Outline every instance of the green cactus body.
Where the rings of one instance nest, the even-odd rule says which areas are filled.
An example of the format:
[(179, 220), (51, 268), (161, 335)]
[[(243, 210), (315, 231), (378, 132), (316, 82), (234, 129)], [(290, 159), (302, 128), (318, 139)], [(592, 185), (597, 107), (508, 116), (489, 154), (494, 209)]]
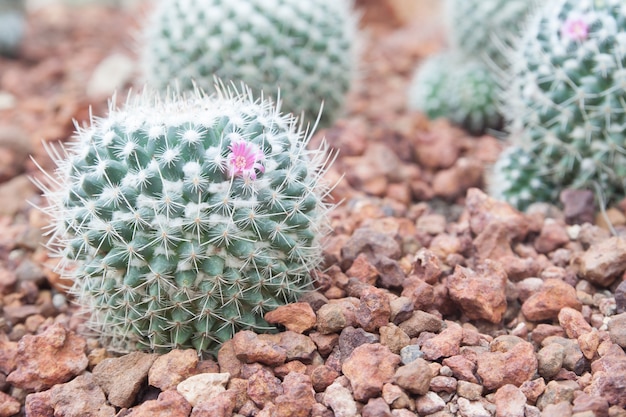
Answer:
[(550, 168), (549, 181), (560, 189), (571, 188), (593, 188), (598, 185), (607, 204), (623, 197), (626, 174), (626, 143), (624, 133), (626, 122), (626, 4), (620, 0), (552, 0), (535, 16), (511, 57), (511, 77), (506, 96), (507, 107), (504, 112), (508, 118), (512, 140), (527, 149), (536, 164)]
[(26, 29), (25, 14), (23, 0), (3, 0), (0, 3), (0, 54), (7, 56), (15, 56), (17, 53)]
[(328, 229), (326, 213), (330, 207), (322, 200), (327, 190), (319, 180), (328, 161), (325, 149), (306, 150), (309, 135), (297, 129), (293, 117), (281, 115), (268, 101), (253, 101), (250, 94), (241, 95), (231, 90), (213, 95), (173, 96), (163, 100), (146, 94), (129, 99), (124, 109), (111, 108), (109, 117), (93, 120), (91, 127), (79, 130), (75, 140), (63, 154), (53, 152), (59, 169), (51, 178), (56, 187), (39, 184), (50, 202), (48, 211), (53, 219), (51, 245), (65, 261), (62, 272), (73, 279), (72, 293), (90, 314), (90, 327), (101, 335), (103, 343), (121, 351), (137, 349), (164, 350), (181, 347), (212, 351), (239, 329), (273, 330), (263, 318), (265, 312), (295, 300), (312, 285), (312, 272), (321, 258), (319, 239)]
[(279, 94), (285, 111), (299, 115), (304, 112), (306, 122), (316, 121), (323, 101), (324, 109), (320, 122), (321, 127), (329, 125), (339, 114), (353, 75), (356, 20), (351, 11), (351, 3), (346, 0), (172, 0), (160, 2), (146, 26), (141, 49), (143, 70), (148, 85), (163, 89), (176, 80), (182, 89), (191, 89), (193, 82), (207, 91), (214, 85), (214, 75), (225, 81), (244, 82), (257, 94), (261, 92), (274, 98)]
[(487, 179), (487, 183), (490, 195), (497, 199), (506, 201), (520, 210), (525, 210), (532, 203), (538, 201), (555, 202), (558, 198), (558, 188), (550, 183), (550, 177), (546, 167), (538, 164), (525, 150), (518, 146), (510, 146), (503, 151), (491, 169)]
[(522, 30), (527, 16), (535, 6), (535, 0), (446, 0), (444, 9), (447, 22), (449, 36), (452, 46), (475, 58), (489, 60), (501, 67), (505, 66), (507, 62), (504, 51), (511, 42)]
[(431, 119), (443, 117), (475, 134), (480, 134), (489, 129), (499, 129), (502, 125), (502, 117), (499, 112), (498, 103), (499, 87), (492, 73), (487, 66), (478, 60), (467, 58), (454, 51), (448, 51), (428, 57), (417, 69), (412, 79), (409, 91), (409, 108), (423, 112)]

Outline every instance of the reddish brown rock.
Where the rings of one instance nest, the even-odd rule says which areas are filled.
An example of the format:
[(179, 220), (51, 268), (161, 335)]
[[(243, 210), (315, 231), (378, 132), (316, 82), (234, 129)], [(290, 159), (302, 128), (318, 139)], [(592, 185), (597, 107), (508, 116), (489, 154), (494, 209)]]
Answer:
[(487, 389), (492, 390), (497, 389), (506, 384), (511, 384), (519, 387), (523, 383), (531, 379), (537, 371), (537, 360), (532, 344), (521, 339), (515, 344), (509, 344), (507, 351), (494, 351), (494, 347), (500, 349), (498, 337), (491, 344), (491, 351), (477, 356), (477, 368), (476, 373), (482, 380), (483, 384)]
[(49, 390), (46, 391), (29, 394), (26, 396), (25, 403), (25, 414), (30, 417), (54, 417), (54, 410), (50, 402), (51, 401), (50, 392)]
[(141, 388), (145, 388), (145, 384), (149, 369), (157, 358), (157, 355), (138, 352), (134, 352), (118, 358), (110, 358), (102, 360), (93, 370), (93, 375), (96, 382), (103, 390), (111, 404), (117, 407), (129, 407), (134, 404), (137, 395)]
[(16, 359), (18, 351), (18, 343), (13, 341), (8, 340), (8, 339), (4, 333), (0, 333), (0, 372), (6, 374), (11, 373), (16, 367)]
[(396, 354), (400, 354), (401, 349), (410, 344), (410, 339), (408, 335), (401, 329), (393, 323), (389, 323), (388, 325), (380, 327), (379, 331), (381, 344), (387, 346), (392, 352)]
[(237, 332), (233, 338), (233, 348), (237, 359), (245, 363), (252, 363), (256, 362), (272, 366), (280, 365), (286, 361), (287, 355), (285, 349), (272, 342), (259, 338), (257, 334), (248, 330)]
[(265, 320), (271, 323), (283, 325), (288, 330), (298, 333), (302, 333), (313, 328), (316, 323), (316, 315), (312, 308), (308, 303), (302, 302), (297, 302), (278, 307), (274, 311), (267, 312), (264, 316)]
[(259, 335), (260, 339), (267, 338), (269, 341), (271, 336), (272, 339), (277, 339), (277, 345), (284, 349), (287, 361), (292, 361), (297, 360), (309, 363), (313, 357), (316, 351), (316, 346), (312, 339), (308, 336), (288, 330), (280, 333), (277, 338), (276, 335)]
[(362, 408), (361, 413), (361, 417), (392, 417), (391, 411), (389, 405), (385, 402), (383, 398), (378, 397), (370, 399), (366, 405)]
[(354, 277), (360, 281), (374, 286), (379, 276), (379, 273), (375, 266), (370, 262), (368, 258), (365, 254), (361, 253), (354, 260), (350, 268), (346, 272), (347, 277)]
[(116, 411), (114, 407), (107, 405), (104, 393), (95, 381), (92, 374), (85, 373), (64, 384), (60, 384), (56, 385), (50, 389), (50, 404), (54, 411), (54, 416), (75, 417), (81, 417), (85, 416), (96, 417), (112, 417), (116, 415)]
[(597, 396), (592, 396), (586, 393), (581, 393), (574, 398), (572, 412), (575, 413), (581, 413), (589, 411), (593, 412), (594, 417), (609, 417), (609, 405), (607, 400), (601, 397)]
[(355, 298), (345, 299), (335, 302), (330, 302), (322, 306), (317, 312), (317, 322), (316, 326), (318, 331), (323, 334), (329, 334), (339, 332), (345, 327), (352, 326), (357, 324), (356, 317), (356, 310), (358, 307), (359, 300)]
[(175, 389), (178, 384), (190, 376), (195, 374), (199, 360), (197, 352), (193, 349), (189, 349), (183, 350), (179, 349), (175, 349), (155, 359), (148, 372), (148, 381), (149, 385), (156, 387), (163, 391)]
[(399, 327), (410, 337), (416, 337), (423, 332), (433, 332), (431, 333), (439, 332), (443, 327), (444, 321), (434, 315), (420, 310), (415, 310), (410, 318), (398, 324)]
[(533, 380), (524, 382), (520, 387), (520, 389), (524, 394), (530, 404), (535, 404), (539, 396), (544, 392), (546, 384), (544, 378), (538, 378)]
[(528, 232), (529, 227), (528, 222), (524, 215), (507, 204), (487, 196), (484, 192), (477, 188), (472, 188), (467, 191), (465, 211), (466, 210), (469, 216), (469, 222), (472, 233), (477, 236), (486, 229), (489, 224), (494, 223), (498, 223), (505, 227), (507, 235), (511, 239), (524, 237)]
[(21, 406), (20, 402), (14, 398), (4, 392), (0, 391), (0, 417), (8, 417), (13, 416), (19, 413)]
[(513, 385), (507, 384), (498, 389), (495, 394), (494, 401), (496, 408), (496, 417), (525, 417), (525, 405), (527, 400), (523, 392), (517, 387)]
[(418, 310), (426, 310), (432, 307), (434, 300), (434, 289), (432, 285), (414, 275), (410, 275), (405, 281), (403, 285), (403, 290), (401, 295), (408, 298), (412, 301), (413, 309)]
[(437, 283), (439, 278), (442, 274), (441, 264), (439, 258), (431, 251), (425, 248), (421, 248), (415, 255), (412, 267), (411, 274), (431, 285)]
[(455, 165), (450, 168), (437, 171), (434, 176), (432, 182), (432, 189), (437, 196), (449, 199), (461, 196), (471, 187), (476, 187), (480, 185), (484, 168), (481, 162), (470, 158), (462, 157), (457, 160)]
[(285, 376), (283, 383), (283, 394), (276, 397), (274, 402), (276, 406), (276, 417), (308, 417), (314, 404), (316, 403), (314, 390), (309, 376), (300, 373), (292, 372)]
[(348, 378), (353, 389), (354, 398), (358, 401), (366, 402), (371, 398), (380, 395), (384, 384), (392, 381), (396, 368), (400, 362), (400, 357), (394, 354), (386, 347), (378, 343), (366, 344), (356, 347), (350, 356), (342, 365), (342, 371)]
[(400, 367), (397, 369), (393, 377), (393, 383), (413, 394), (420, 395), (425, 395), (429, 390), (432, 377), (432, 372), (428, 363), (425, 359), (417, 358), (408, 364)]
[(546, 219), (543, 224), (539, 235), (534, 242), (535, 249), (540, 253), (549, 253), (564, 245), (570, 241), (569, 236), (564, 226), (560, 224), (552, 219)]
[(579, 310), (564, 306), (558, 314), (559, 323), (566, 333), (569, 338), (576, 339), (581, 336), (592, 331), (592, 327), (585, 319)]
[(149, 400), (131, 409), (130, 413), (124, 415), (126, 417), (188, 417), (192, 410), (191, 406), (184, 398), (184, 397), (175, 390), (170, 390), (161, 392), (156, 400)]
[(574, 263), (578, 268), (578, 274), (583, 278), (602, 287), (608, 287), (613, 283), (619, 274), (626, 270), (626, 241), (619, 237), (612, 237), (591, 245), (585, 252), (574, 259)]
[(456, 161), (460, 152), (460, 148), (458, 138), (453, 134), (451, 130), (442, 129), (437, 131), (437, 135), (432, 132), (419, 132), (415, 138), (415, 155), (421, 166), (435, 169), (450, 168)]
[(220, 348), (218, 352), (217, 358), (219, 366), (219, 370), (222, 372), (226, 372), (230, 374), (232, 378), (238, 378), (241, 374), (241, 370), (243, 363), (237, 358), (236, 353), (234, 347), (234, 343), (232, 339), (230, 339), (223, 343)]
[(474, 373), (476, 368), (476, 362), (462, 355), (456, 355), (443, 359), (442, 364), (449, 367), (452, 371), (455, 378), (473, 383), (477, 383), (478, 381)]
[(626, 389), (626, 355), (623, 349), (613, 343), (603, 354), (601, 358), (592, 362), (591, 366), (592, 374), (592, 379), (591, 383), (585, 390), (588, 394), (605, 398), (610, 404), (626, 408), (626, 396), (623, 395)]
[(354, 232), (350, 239), (346, 242), (341, 251), (344, 262), (348, 264), (348, 268), (360, 253), (365, 254), (370, 262), (374, 263), (379, 256), (385, 256), (392, 259), (398, 259), (402, 253), (401, 249), (397, 241), (391, 236), (387, 234), (375, 231), (365, 227), (361, 227)]
[(322, 355), (325, 356), (329, 355), (333, 349), (338, 343), (339, 335), (335, 334), (323, 334), (319, 332), (312, 332), (308, 335), (313, 341), (316, 344), (318, 352)]
[(582, 306), (576, 295), (576, 290), (570, 285), (558, 279), (546, 279), (539, 291), (529, 297), (522, 305), (522, 312), (527, 319), (531, 321), (539, 321), (557, 318), (562, 308), (566, 307), (570, 307), (576, 310), (581, 310)]
[(358, 307), (356, 311), (356, 318), (358, 323), (365, 331), (372, 332), (389, 323), (391, 312), (389, 298), (383, 291), (373, 291), (362, 296)]
[(510, 230), (504, 225), (500, 223), (489, 223), (484, 230), (482, 230), (474, 240), (473, 243), (476, 253), (476, 257), (481, 260), (494, 259), (504, 259), (514, 257), (514, 253), (511, 247), (511, 241)]
[(453, 273), (446, 282), (450, 297), (459, 307), (468, 318), (475, 320), (486, 320), (493, 323), (499, 323), (502, 319), (507, 306), (506, 293), (507, 276), (500, 264), (486, 259), (474, 270), (457, 265)]
[(67, 330), (61, 324), (54, 324), (37, 336), (26, 335), (19, 341), (17, 354), (15, 359), (16, 369), (8, 375), (7, 381), (17, 387), (28, 390), (40, 391), (69, 380), (87, 368), (88, 359), (85, 353), (86, 343), (83, 338)]
[(236, 404), (237, 393), (233, 390), (227, 390), (216, 395), (216, 396), (193, 407), (190, 417), (232, 417)]
[(323, 392), (326, 388), (332, 384), (339, 375), (339, 372), (330, 367), (326, 365), (322, 365), (316, 367), (310, 374), (311, 382), (313, 387), (316, 392)]
[(275, 377), (271, 371), (265, 368), (261, 368), (251, 375), (248, 379), (247, 395), (255, 404), (261, 408), (263, 408), (266, 403), (273, 402), (275, 398), (284, 393), (283, 388), (279, 379)]
[(594, 222), (595, 208), (595, 196), (593, 191), (587, 190), (565, 189), (560, 194), (560, 200), (563, 205), (563, 213), (568, 224), (579, 224), (588, 223), (592, 224)]
[(421, 350), (424, 354), (424, 358), (430, 360), (436, 360), (443, 357), (448, 357), (460, 354), (460, 347), (463, 336), (463, 330), (461, 326), (456, 323), (448, 321), (447, 326), (441, 333), (425, 341), (421, 346)]

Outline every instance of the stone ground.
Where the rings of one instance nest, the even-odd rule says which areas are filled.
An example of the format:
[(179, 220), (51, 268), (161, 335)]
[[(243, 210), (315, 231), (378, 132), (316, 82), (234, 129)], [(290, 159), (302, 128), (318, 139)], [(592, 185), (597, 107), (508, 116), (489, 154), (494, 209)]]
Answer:
[(405, 109), (407, 80), (418, 61), (445, 44), (442, 27), (428, 1), (358, 1), (363, 17), (363, 52), (360, 82), (351, 94), (347, 116), (316, 137), (324, 136), (341, 153), (328, 175), (330, 181), (344, 177), (332, 194), (339, 204), (332, 217), (334, 230), (327, 243), (317, 291), (294, 304), (277, 309), (265, 318), (282, 326), (281, 333), (261, 336), (245, 330), (223, 345), (217, 357), (198, 358), (194, 351), (178, 350), (162, 355), (143, 353), (116, 355), (81, 333), (82, 320), (62, 291), (63, 281), (52, 272), (41, 230), (46, 217), (24, 201), (37, 205), (41, 199), (27, 177), (38, 173), (28, 155), (49, 168), (41, 141), (67, 140), (74, 128), (71, 120), (86, 121), (90, 112), (103, 114), (111, 90), (131, 86), (137, 75), (131, 34), (144, 15), (141, 6), (120, 9), (91, 6), (75, 9), (48, 3), (29, 13), (29, 30), (19, 60), (0, 59), (0, 382), (0, 417), (9, 416), (270, 416), (361, 417), (626, 416), (626, 231), (623, 204), (599, 216), (587, 192), (564, 193), (560, 207), (539, 204), (523, 214), (484, 195), (485, 170), (502, 148), (493, 136), (472, 137), (442, 121), (430, 121)]

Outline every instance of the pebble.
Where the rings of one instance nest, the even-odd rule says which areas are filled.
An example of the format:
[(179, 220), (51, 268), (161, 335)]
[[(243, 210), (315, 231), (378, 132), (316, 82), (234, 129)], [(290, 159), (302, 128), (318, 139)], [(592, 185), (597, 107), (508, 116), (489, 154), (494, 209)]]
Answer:
[(245, 363), (251, 363), (258, 362), (266, 365), (273, 366), (283, 364), (287, 358), (287, 354), (284, 348), (276, 344), (261, 338), (255, 333), (249, 330), (245, 330), (236, 333), (232, 340), (235, 356), (241, 361)]
[(179, 383), (176, 387), (177, 392), (183, 396), (188, 403), (194, 407), (205, 402), (207, 402), (226, 390), (226, 386), (230, 378), (230, 374), (226, 373), (203, 373), (191, 376)]
[(463, 336), (463, 329), (459, 324), (452, 322), (446, 322), (447, 327), (437, 335), (425, 341), (421, 346), (421, 350), (424, 354), (424, 358), (433, 361), (443, 357), (448, 357), (456, 355), (460, 353), (460, 347)]
[(514, 336), (510, 337), (518, 339), (516, 344), (504, 351), (493, 351), (493, 347), (498, 344), (500, 337), (495, 339), (491, 344), (492, 350), (477, 357), (477, 368), (476, 373), (482, 380), (484, 386), (490, 390), (494, 390), (506, 384), (512, 384), (519, 387), (523, 382), (531, 379), (537, 370), (537, 359), (535, 355), (534, 348), (532, 344)]
[(431, 380), (432, 376), (429, 364), (426, 360), (419, 358), (406, 365), (400, 366), (395, 372), (392, 382), (410, 393), (418, 395), (425, 395), (429, 390)]
[(303, 302), (297, 302), (277, 307), (275, 310), (268, 312), (264, 315), (265, 320), (270, 323), (283, 325), (288, 330), (298, 333), (303, 333), (313, 328), (316, 323), (316, 316), (310, 304)]
[(418, 345), (408, 345), (403, 347), (400, 351), (401, 360), (402, 364), (406, 365), (410, 363), (419, 358), (423, 358), (424, 354)]
[(608, 330), (612, 341), (620, 346), (626, 350), (626, 313), (622, 313), (611, 317), (608, 323)]
[(465, 268), (457, 265), (453, 274), (449, 276), (446, 282), (450, 297), (459, 307), (468, 318), (474, 320), (486, 320), (492, 323), (499, 323), (502, 319), (507, 307), (506, 294), (507, 275), (500, 264), (487, 259), (474, 269)]
[(248, 382), (247, 389), (247, 395), (258, 407), (263, 408), (266, 404), (271, 402), (279, 395), (283, 394), (283, 388), (280, 379), (274, 376), (273, 372), (269, 369), (265, 368), (260, 368), (247, 378)]
[(237, 393), (232, 390), (227, 390), (220, 393), (208, 400), (200, 403), (193, 407), (190, 417), (232, 417), (236, 404)]
[(387, 347), (377, 343), (361, 345), (355, 348), (350, 356), (343, 362), (342, 369), (343, 374), (348, 378), (352, 387), (354, 398), (358, 401), (365, 402), (371, 398), (381, 394), (383, 385), (384, 384), (392, 381), (397, 367), (400, 363), (400, 359), (399, 355), (393, 354)]
[(10, 417), (16, 415), (20, 410), (21, 406), (20, 402), (11, 396), (1, 391), (0, 392), (0, 417)]
[(569, 338), (575, 339), (584, 334), (589, 333), (592, 329), (591, 325), (587, 322), (580, 311), (569, 307), (564, 307), (558, 314), (558, 319), (559, 323)]
[(282, 385), (284, 394), (277, 396), (274, 402), (277, 408), (276, 415), (278, 417), (284, 416), (285, 417), (306, 417), (310, 416), (311, 410), (316, 401), (315, 394), (310, 377), (304, 374), (296, 372), (291, 372), (284, 377)]
[(123, 407), (128, 408), (135, 402), (137, 395), (141, 389), (146, 388), (146, 381), (150, 368), (157, 359), (157, 355), (138, 352), (134, 352), (118, 358), (110, 358), (102, 360), (93, 370), (93, 375), (94, 379), (107, 396), (109, 403), (117, 407)]
[(155, 400), (148, 400), (137, 406), (132, 408), (128, 414), (125, 414), (125, 417), (188, 417), (192, 411), (192, 407), (184, 398), (184, 397), (175, 390), (162, 391)]
[(165, 354), (157, 357), (150, 366), (148, 374), (148, 384), (158, 388), (162, 391), (176, 389), (177, 385), (192, 375), (196, 373), (196, 368), (199, 362), (198, 355), (194, 349), (175, 349)]
[(459, 417), (492, 417), (491, 413), (485, 409), (485, 408), (480, 402), (476, 401), (471, 401), (465, 398), (461, 397), (457, 399), (457, 404), (459, 408), (458, 413)]
[(561, 402), (567, 402), (568, 406), (573, 400), (575, 391), (581, 389), (575, 381), (549, 381), (547, 384), (543, 394), (537, 399), (537, 407), (545, 411), (546, 406), (550, 404), (557, 404)]
[(560, 200), (563, 205), (563, 213), (568, 224), (574, 224), (593, 223), (595, 214), (595, 197), (593, 192), (589, 190), (585, 190), (565, 189), (560, 194)]
[(342, 385), (339, 381), (335, 381), (324, 391), (323, 400), (323, 404), (331, 408), (335, 417), (355, 417), (357, 414), (357, 405), (349, 389)]
[(28, 390), (41, 391), (57, 384), (66, 382), (86, 369), (88, 364), (88, 359), (85, 354), (86, 342), (83, 338), (66, 329), (60, 324), (53, 324), (40, 334), (35, 336), (29, 335), (22, 337), (17, 346), (17, 353), (15, 359), (15, 370), (7, 376), (7, 381), (17, 387)]
[(114, 407), (107, 405), (104, 392), (96, 382), (92, 374), (85, 373), (64, 384), (60, 384), (56, 385), (50, 389), (50, 406), (54, 411), (54, 415), (72, 417), (87, 416), (108, 417), (112, 417), (116, 415), (116, 411)]
[(573, 261), (578, 268), (578, 274), (583, 278), (588, 280), (593, 283), (603, 287), (608, 287), (614, 282), (618, 274), (622, 273), (626, 268), (626, 241), (619, 237), (612, 237), (597, 243), (593, 244), (583, 253), (577, 256)]
[(423, 332), (431, 332), (435, 333), (440, 331), (443, 327), (444, 323), (439, 317), (421, 310), (415, 310), (410, 318), (398, 324), (399, 327), (410, 337), (416, 337)]
[(556, 319), (562, 308), (566, 307), (570, 307), (577, 310), (581, 310), (582, 306), (576, 295), (576, 290), (571, 286), (565, 282), (558, 279), (546, 279), (539, 290), (530, 296), (522, 305), (522, 312), (527, 319), (531, 321), (541, 321), (551, 319)]
[(391, 417), (391, 410), (388, 404), (384, 400), (384, 399), (379, 397), (379, 398), (370, 399), (366, 405), (362, 408), (361, 413), (361, 417)]
[(356, 311), (358, 299), (345, 299), (340, 302), (330, 302), (322, 306), (317, 312), (317, 322), (316, 327), (317, 331), (323, 334), (329, 334), (338, 332), (346, 327), (356, 325)]
[(569, 242), (570, 239), (565, 227), (561, 224), (553, 219), (546, 219), (543, 224), (539, 235), (534, 242), (534, 246), (538, 253), (546, 254), (555, 250)]
[(446, 406), (446, 402), (438, 395), (430, 390), (424, 395), (417, 398), (415, 402), (416, 410), (418, 413), (418, 415), (431, 415), (438, 412), (443, 410)]
[(499, 388), (496, 392), (494, 398), (494, 402), (496, 410), (496, 417), (525, 417), (525, 407), (527, 399), (523, 392), (518, 387), (508, 384)]
[(456, 392), (459, 394), (458, 395), (469, 400), (475, 401), (481, 398), (484, 389), (483, 386), (477, 383), (467, 382), (469, 381), (458, 380)]
[(626, 312), (626, 280), (622, 280), (616, 288), (614, 296), (616, 305), (616, 310), (617, 314)]
[(563, 360), (565, 355), (565, 351), (564, 347), (557, 343), (550, 343), (542, 348), (537, 352), (538, 372), (543, 378), (551, 378), (557, 374), (561, 369), (563, 365)]

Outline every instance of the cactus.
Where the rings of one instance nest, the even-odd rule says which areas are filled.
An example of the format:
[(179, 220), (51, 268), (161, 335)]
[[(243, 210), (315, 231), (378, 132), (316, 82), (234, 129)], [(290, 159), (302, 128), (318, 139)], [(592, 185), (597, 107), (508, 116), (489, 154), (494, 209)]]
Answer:
[(285, 111), (299, 115), (304, 112), (307, 123), (316, 120), (323, 101), (324, 107), (320, 122), (321, 127), (330, 125), (340, 112), (353, 75), (356, 20), (349, 0), (172, 0), (159, 2), (145, 28), (141, 48), (141, 61), (147, 85), (163, 90), (175, 80), (181, 89), (191, 89), (193, 81), (207, 92), (213, 85), (214, 74), (224, 81), (245, 82), (257, 95), (261, 92), (275, 99), (279, 94)]
[(476, 58), (490, 61), (501, 67), (505, 66), (507, 62), (505, 51), (511, 43), (522, 31), (526, 18), (534, 8), (536, 0), (446, 0), (444, 10), (450, 42), (453, 48), (463, 51), (466, 55)]
[(312, 150), (305, 149), (310, 135), (298, 128), (293, 116), (282, 116), (270, 101), (253, 101), (251, 91), (220, 88), (211, 97), (200, 93), (171, 95), (164, 99), (149, 93), (131, 96), (122, 110), (112, 105), (107, 118), (94, 118), (89, 127), (78, 129), (75, 139), (64, 152), (50, 148), (57, 165), (56, 172), (38, 183), (50, 203), (46, 210), (52, 218), (50, 245), (61, 259), (61, 273), (74, 280), (71, 292), (90, 315), (89, 327), (99, 334), (103, 343), (119, 351), (142, 349), (160, 351), (181, 347), (211, 352), (240, 329), (270, 331), (274, 328), (263, 319), (264, 312), (293, 301), (312, 286), (312, 274), (321, 257), (320, 237), (328, 230), (327, 212), (331, 207), (323, 200), (327, 190), (320, 178), (329, 162), (325, 146)]
[[(512, 53), (509, 87), (506, 92), (506, 108), (504, 112), (507, 116), (511, 140), (524, 148), (537, 166), (549, 167), (545, 180), (559, 189), (572, 188), (601, 188), (606, 203), (612, 203), (624, 197), (626, 172), (626, 142), (623, 130), (626, 125), (626, 4), (620, 0), (553, 0), (544, 6), (532, 20), (516, 48)], [(538, 201), (546, 195), (535, 195)]]
[(417, 69), (413, 77), (409, 91), (409, 108), (423, 112), (431, 119), (443, 117), (475, 134), (480, 134), (489, 129), (499, 129), (502, 124), (502, 117), (499, 112), (498, 103), (498, 97), (499, 87), (491, 71), (481, 61), (467, 58), (453, 51), (448, 51), (428, 57)]
[(559, 189), (549, 182), (549, 175), (546, 171), (547, 167), (539, 165), (523, 148), (514, 145), (507, 148), (501, 153), (498, 159), (491, 169), (486, 179), (488, 189), (491, 196), (497, 199), (502, 200), (521, 210), (525, 210), (531, 204), (536, 201), (555, 202), (559, 197)]
[(24, 6), (23, 0), (3, 0), (0, 3), (0, 55), (13, 56), (17, 55), (25, 30), (26, 26)]

